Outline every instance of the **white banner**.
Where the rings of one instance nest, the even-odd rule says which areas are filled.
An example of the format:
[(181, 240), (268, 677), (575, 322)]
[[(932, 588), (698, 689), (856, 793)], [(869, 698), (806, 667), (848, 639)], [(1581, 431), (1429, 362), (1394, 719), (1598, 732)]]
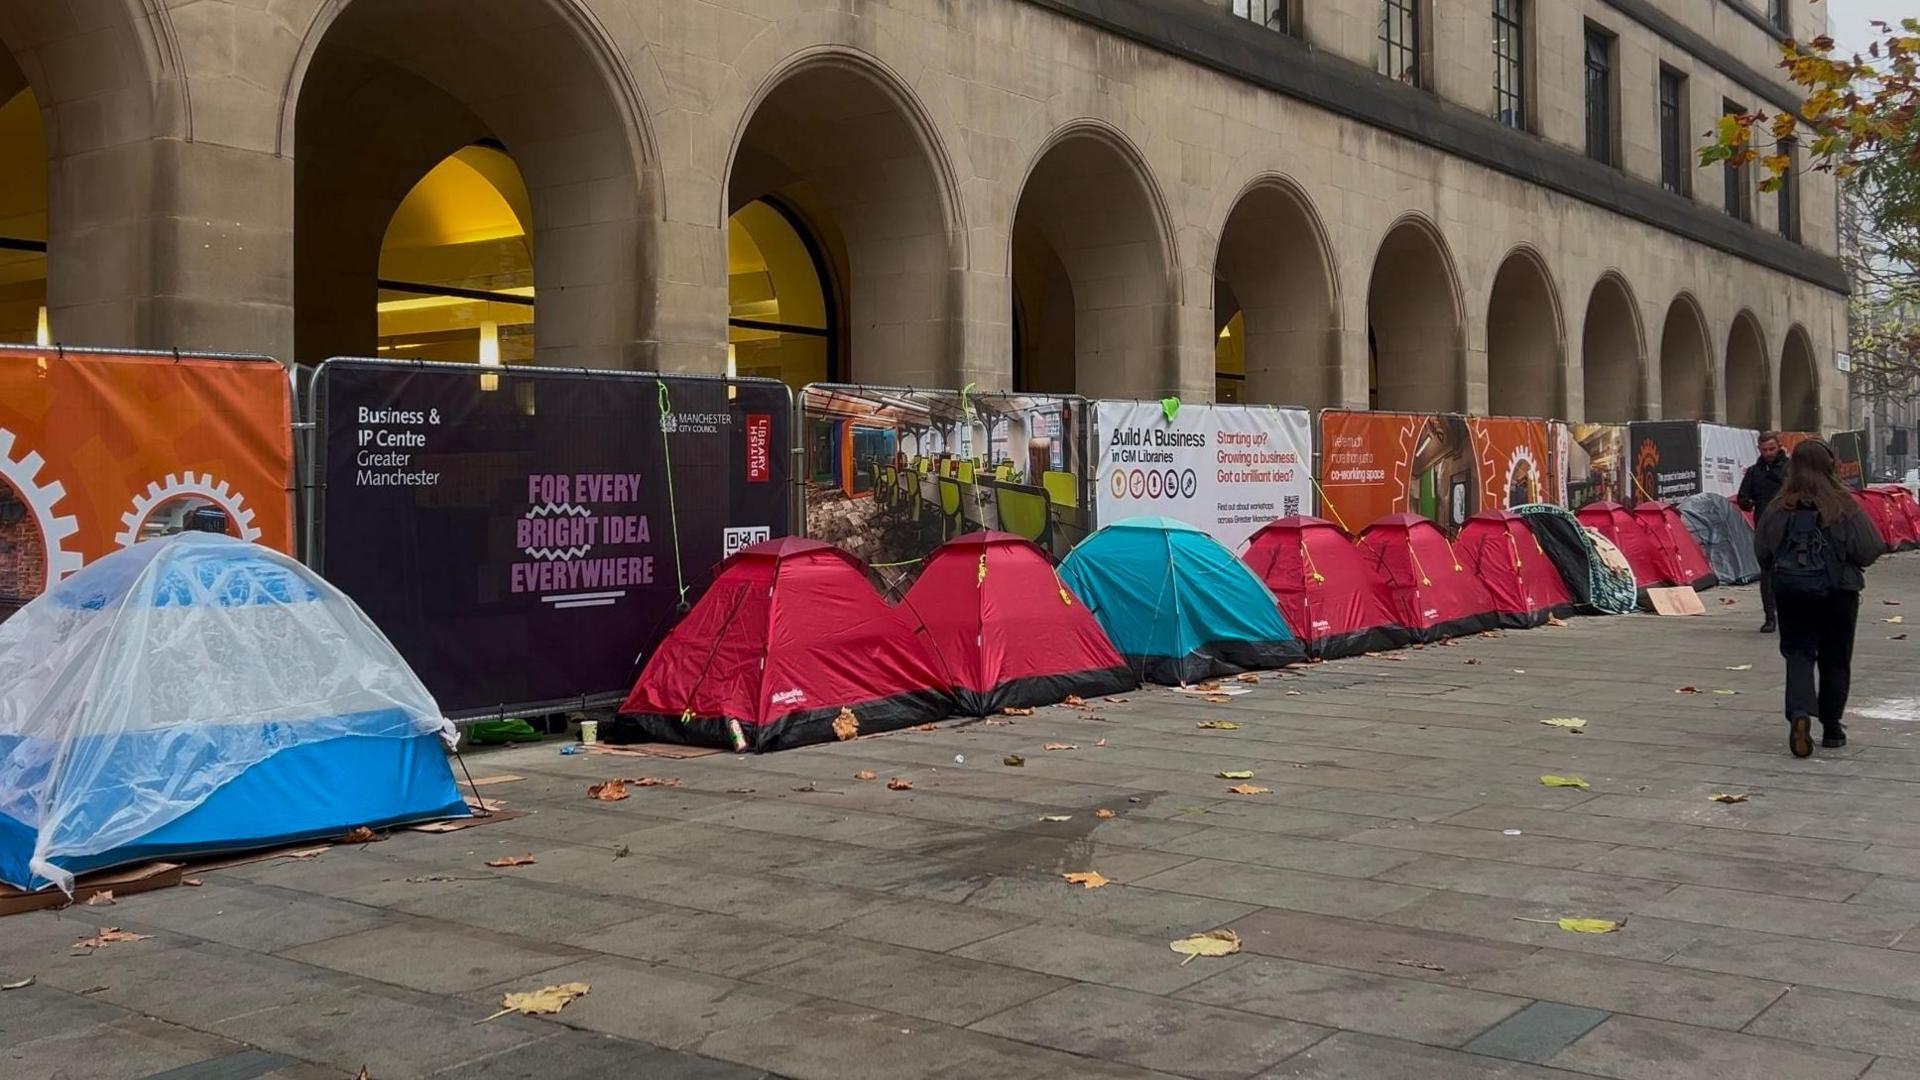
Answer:
[(1700, 426), (1701, 464), (1701, 491), (1724, 496), (1736, 495), (1745, 469), (1758, 459), (1757, 443), (1759, 431), (1729, 427), (1703, 422)]
[(1160, 402), (1100, 401), (1095, 403), (1096, 523), (1101, 525), (1132, 516), (1163, 516), (1193, 524), (1235, 551), (1257, 529), (1276, 518), (1314, 513), (1311, 473), (1312, 419), (1307, 410), (1266, 406), (1182, 404), (1170, 420)]

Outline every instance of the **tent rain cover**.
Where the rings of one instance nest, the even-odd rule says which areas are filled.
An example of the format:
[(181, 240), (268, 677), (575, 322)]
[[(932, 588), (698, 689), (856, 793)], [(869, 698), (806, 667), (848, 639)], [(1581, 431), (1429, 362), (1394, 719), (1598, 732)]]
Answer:
[[(154, 837), (170, 832), (182, 848), (231, 849), (287, 841), (303, 821), (313, 834), (466, 813), (436, 736), (452, 744), (455, 729), (377, 628), (345, 596), (287, 556), (221, 535), (191, 532), (126, 548), (104, 557), (28, 604), (0, 627), (0, 879), (23, 889), (51, 883), (70, 890), (74, 872), (175, 851)], [(413, 783), (381, 784), (388, 774), (349, 774), (369, 790), (337, 792), (278, 791), (283, 808), (269, 799), (223, 807), (218, 821), (183, 831), (187, 818), (272, 758), (378, 740), (383, 754), (413, 754), (407, 740), (431, 741), (433, 754), (410, 769)], [(314, 816), (316, 805), (347, 815), (336, 821)]]

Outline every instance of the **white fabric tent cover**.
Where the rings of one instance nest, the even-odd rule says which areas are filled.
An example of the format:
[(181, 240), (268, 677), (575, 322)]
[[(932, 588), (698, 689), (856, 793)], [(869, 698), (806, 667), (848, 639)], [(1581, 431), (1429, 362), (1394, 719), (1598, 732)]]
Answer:
[(406, 738), (437, 732), (452, 746), (457, 731), (391, 644), (351, 600), (307, 568), (278, 552), (221, 535), (193, 532), (133, 545), (98, 560), (26, 605), (0, 627), (0, 810), (37, 831), (31, 870), (69, 892), (73, 877), (50, 860), (110, 852), (188, 813), (241, 773), (283, 749), (348, 735)]

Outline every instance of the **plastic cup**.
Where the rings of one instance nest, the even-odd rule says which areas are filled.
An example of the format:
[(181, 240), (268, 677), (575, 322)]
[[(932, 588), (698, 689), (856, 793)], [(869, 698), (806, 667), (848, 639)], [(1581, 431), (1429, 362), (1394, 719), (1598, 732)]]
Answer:
[(593, 745), (598, 743), (598, 722), (593, 720), (581, 720), (579, 725), (582, 744)]

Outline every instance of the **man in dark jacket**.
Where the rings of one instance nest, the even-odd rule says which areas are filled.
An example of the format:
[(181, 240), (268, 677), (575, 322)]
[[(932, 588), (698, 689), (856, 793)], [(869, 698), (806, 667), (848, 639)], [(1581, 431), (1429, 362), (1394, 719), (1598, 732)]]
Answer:
[[(1758, 515), (1774, 502), (1788, 475), (1788, 457), (1783, 453), (1776, 432), (1763, 432), (1758, 441), (1759, 459), (1745, 471), (1736, 499), (1741, 509)], [(1772, 633), (1776, 628), (1776, 604), (1771, 571), (1763, 565), (1759, 581), (1764, 615), (1761, 633)]]

